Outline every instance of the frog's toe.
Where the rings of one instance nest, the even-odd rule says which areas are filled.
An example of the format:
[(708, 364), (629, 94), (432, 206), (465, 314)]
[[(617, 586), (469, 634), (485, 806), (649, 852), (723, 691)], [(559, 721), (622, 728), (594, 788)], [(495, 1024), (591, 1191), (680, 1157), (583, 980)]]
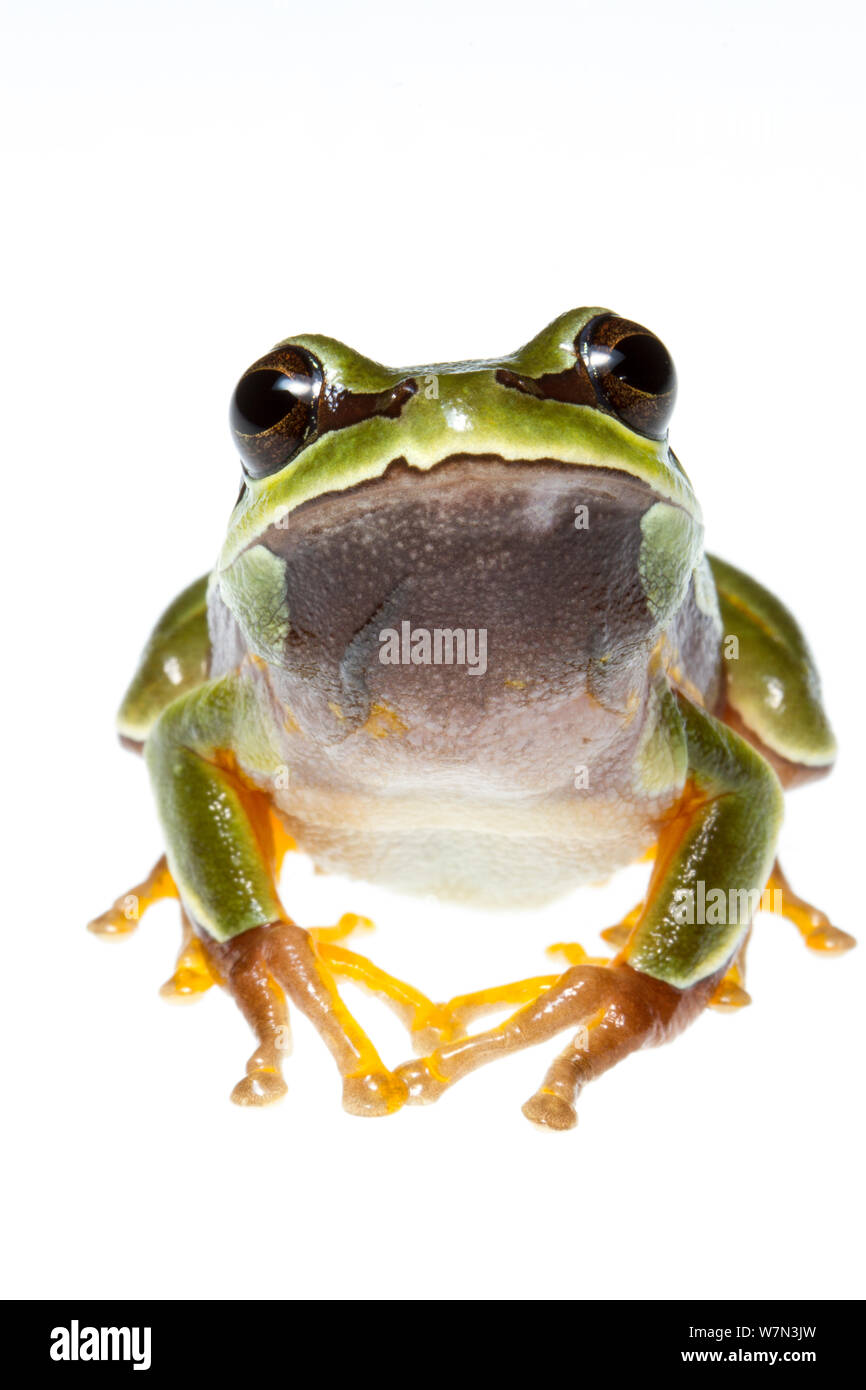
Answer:
[(795, 892), (777, 860), (774, 865), (767, 887), (768, 905), (771, 912), (785, 918), (797, 927), (807, 947), (811, 950), (826, 954), (841, 954), (857, 946), (856, 938), (832, 924), (827, 914)]
[[(109, 909), (87, 923), (87, 930), (105, 940), (118, 940), (134, 931), (138, 925), (138, 916), (137, 912), (132, 916), (126, 916), (122, 908), (115, 904)], [(118, 901), (122, 905), (122, 899)]]
[(732, 960), (710, 996), (708, 1006), (718, 1011), (732, 1013), (752, 1004), (751, 997), (745, 988), (746, 953), (751, 933), (749, 929), (735, 956)]
[(103, 939), (114, 940), (127, 936), (137, 928), (142, 916), (152, 904), (164, 898), (177, 896), (177, 890), (167, 864), (166, 857), (162, 856), (144, 880), (117, 898), (109, 909), (90, 921), (86, 926), (89, 931)]
[[(546, 954), (563, 959), (570, 965), (579, 965), (583, 964), (604, 965), (609, 963), (610, 957), (590, 956), (579, 942), (559, 942), (546, 947)], [(628, 934), (627, 930), (623, 940), (627, 940)], [(609, 935), (605, 939), (614, 940)], [(610, 928), (609, 932), (616, 929)]]
[(806, 945), (809, 949), (819, 952), (840, 954), (852, 949), (857, 945), (856, 938), (828, 922), (812, 929), (805, 938)]
[[(621, 950), (626, 946), (631, 935), (632, 930), (639, 919), (643, 908), (643, 903), (641, 902), (628, 912), (620, 921), (601, 931), (600, 935), (607, 943), (613, 945), (616, 950)], [(580, 963), (573, 960), (571, 963)]]
[(358, 1116), (371, 1117), (392, 1114), (401, 1108), (408, 1098), (407, 1086), (399, 1077), (383, 1069), (382, 1071), (370, 1072), (344, 1078), (342, 1099), (343, 1107), (348, 1113)]
[(214, 982), (211, 976), (185, 968), (179, 964), (173, 974), (164, 982), (159, 991), (161, 997), (171, 1003), (189, 1003), (201, 998)]
[(433, 1004), (418, 1009), (410, 1028), (410, 1040), (415, 1054), (420, 1057), (426, 1056), (438, 1047), (461, 1038), (467, 1033), (464, 1024), (457, 1011), (453, 1010), (449, 1004)]
[(418, 1057), (423, 1057), (435, 1050), (447, 1038), (442, 1031), (431, 1025), (412, 1030), (410, 1039), (413, 1050)]
[(199, 939), (195, 936), (188, 915), (182, 911), (183, 936), (173, 975), (160, 988), (161, 997), (172, 1003), (188, 1003), (200, 998), (215, 982), (215, 978), (209, 966), (206, 954)]
[(376, 928), (374, 922), (368, 917), (354, 913), (344, 913), (334, 926), (322, 926), (309, 929), (310, 937), (319, 945), (332, 945), (340, 943), (358, 931), (370, 932)]
[(283, 1077), (276, 1067), (261, 1067), (252, 1071), (235, 1086), (230, 1097), (232, 1102), (240, 1106), (264, 1106), (280, 1099), (287, 1093), (288, 1087)]
[(734, 1012), (744, 1007), (751, 1005), (752, 1001), (750, 994), (736, 981), (730, 980), (726, 977), (719, 983), (708, 1002), (708, 1006), (720, 1012)]
[(577, 1124), (577, 1113), (573, 1104), (564, 1097), (557, 1094), (548, 1087), (543, 1086), (522, 1106), (522, 1113), (536, 1125), (551, 1130), (562, 1131), (574, 1128)]
[(429, 1104), (437, 1100), (448, 1087), (449, 1082), (439, 1077), (428, 1056), (405, 1062), (396, 1068), (395, 1074), (407, 1088), (407, 1104)]

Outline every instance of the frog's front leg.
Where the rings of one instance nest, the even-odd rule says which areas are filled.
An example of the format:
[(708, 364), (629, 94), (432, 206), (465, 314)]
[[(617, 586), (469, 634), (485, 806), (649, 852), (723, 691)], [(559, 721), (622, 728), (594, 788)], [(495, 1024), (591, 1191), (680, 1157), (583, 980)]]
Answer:
[(206, 683), (169, 705), (146, 738), (145, 754), (166, 839), (168, 863), (184, 907), (203, 946), (211, 970), (235, 998), (257, 1037), (257, 1046), (233, 1098), (241, 1103), (261, 1103), (278, 1097), (285, 1089), (280, 1066), (289, 1041), (286, 995), (310, 1018), (331, 1050), (343, 1078), (344, 1106), (355, 1114), (385, 1114), (399, 1108), (406, 1096), (405, 1086), (386, 1069), (374, 1047), (341, 1001), (331, 974), (308, 933), (288, 918), (278, 897), (268, 797), (241, 774), (232, 750), (243, 747), (250, 765), (259, 765), (264, 776), (277, 760), (269, 744), (269, 730), (250, 680), (243, 672)]
[[(638, 1048), (667, 1041), (703, 1010), (745, 934), (771, 868), (782, 811), (781, 788), (770, 766), (739, 736), (680, 696), (677, 704), (688, 749), (688, 782), (678, 806), (661, 831), (658, 852), (646, 902), (620, 955), (609, 965), (578, 963), (499, 1027), (437, 1049), (428, 1057), (403, 1064), (397, 1071), (409, 1088), (410, 1100), (421, 1103), (437, 1099), (456, 1080), (496, 1057), (546, 1040), (567, 1029), (579, 1029), (575, 1039), (550, 1068), (540, 1088), (523, 1109), (530, 1119), (554, 1129), (570, 1128), (576, 1121), (574, 1097), (585, 1083)], [(719, 901), (719, 892), (726, 907), (720, 914), (695, 911), (696, 904)], [(745, 920), (739, 920), (741, 904), (746, 904)]]

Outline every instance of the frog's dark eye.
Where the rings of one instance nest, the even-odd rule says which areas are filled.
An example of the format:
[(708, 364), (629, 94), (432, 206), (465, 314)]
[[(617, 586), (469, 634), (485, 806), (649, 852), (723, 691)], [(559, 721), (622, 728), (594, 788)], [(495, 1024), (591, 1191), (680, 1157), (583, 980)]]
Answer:
[(584, 330), (578, 342), (578, 349), (586, 364), (602, 405), (635, 431), (656, 439), (665, 438), (674, 406), (676, 393), (676, 374), (670, 354), (658, 338), (638, 324), (609, 314), (591, 321)]
[(322, 385), (322, 370), (311, 354), (299, 347), (276, 348), (253, 364), (237, 383), (230, 410), (230, 424), (247, 476), (256, 479), (270, 475), (284, 467), (315, 430), (317, 407)]

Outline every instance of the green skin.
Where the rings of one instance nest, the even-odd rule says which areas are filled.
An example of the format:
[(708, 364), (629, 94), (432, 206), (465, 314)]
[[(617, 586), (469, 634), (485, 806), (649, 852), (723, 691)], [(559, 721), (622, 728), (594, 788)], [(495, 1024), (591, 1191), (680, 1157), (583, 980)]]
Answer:
[[(740, 571), (703, 554), (701, 514), (690, 484), (665, 441), (650, 440), (602, 410), (504, 388), (495, 377), (499, 367), (535, 379), (566, 370), (574, 361), (574, 339), (597, 308), (564, 314), (510, 358), (393, 371), (328, 338), (307, 336), (287, 340), (316, 354), (328, 385), (359, 392), (381, 392), (413, 375), (422, 386), (396, 417), (375, 416), (311, 440), (279, 473), (249, 484), (235, 508), (217, 568), (180, 595), (156, 627), (119, 713), (119, 731), (125, 739), (143, 745), (164, 830), (169, 864), (188, 913), (199, 928), (220, 942), (285, 916), (268, 865), (264, 860), (238, 779), (226, 765), (226, 753), (247, 783), (266, 790), (274, 768), (292, 758), (282, 725), (289, 711), (262, 697), (256, 671), (280, 672), (281, 652), (291, 621), (281, 561), (259, 544), (266, 531), (302, 505), (380, 478), (394, 459), (404, 459), (410, 470), (427, 472), (454, 455), (489, 456), (525, 464), (543, 460), (607, 472), (615, 492), (624, 473), (651, 488), (656, 500), (641, 522), (640, 581), (647, 599), (653, 641), (674, 634), (681, 650), (695, 622), (712, 623), (719, 653), (736, 637), (735, 659), (720, 660), (726, 699), (751, 743), (707, 711), (687, 672), (661, 671), (652, 680), (656, 712), (632, 753), (636, 795), (659, 833), (687, 786), (695, 807), (674, 853), (657, 869), (650, 903), (624, 957), (632, 968), (683, 990), (719, 971), (738, 949), (748, 922), (695, 925), (682, 920), (682, 893), (702, 880), (707, 890), (761, 892), (771, 870), (782, 813), (781, 787), (767, 755), (815, 773), (830, 766), (835, 751), (810, 653), (793, 618), (773, 596)], [(254, 662), (214, 665), (208, 632), (208, 591), (212, 610), (229, 611)], [(648, 844), (638, 836), (623, 862), (638, 857)], [(291, 820), (291, 796), (272, 798)], [(615, 649), (607, 660), (607, 674), (625, 657)]]

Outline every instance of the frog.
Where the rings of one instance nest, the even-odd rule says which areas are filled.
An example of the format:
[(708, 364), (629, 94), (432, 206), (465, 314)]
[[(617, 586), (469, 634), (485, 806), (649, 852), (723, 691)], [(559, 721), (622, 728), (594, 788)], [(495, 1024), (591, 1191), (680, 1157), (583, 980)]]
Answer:
[[(707, 1008), (745, 1005), (745, 948), (760, 908), (787, 916), (813, 950), (841, 955), (855, 940), (793, 891), (776, 858), (786, 790), (829, 773), (837, 752), (814, 660), (801, 629), (781, 600), (754, 578), (705, 550), (703, 517), (691, 480), (668, 442), (678, 383), (670, 352), (652, 331), (601, 306), (564, 312), (516, 352), (500, 357), (391, 369), (324, 335), (284, 338), (242, 374), (231, 398), (230, 426), (243, 476), (217, 563), (174, 600), (156, 624), (118, 712), (120, 741), (145, 757), (166, 850), (149, 875), (89, 925), (98, 936), (126, 935), (161, 897), (179, 898), (183, 939), (166, 996), (192, 1000), (217, 983), (236, 1001), (256, 1043), (231, 1099), (241, 1106), (267, 1105), (285, 1095), (291, 1006), (310, 1018), (335, 1060), (348, 1113), (372, 1117), (435, 1101), (477, 1067), (528, 1046), (565, 1041), (522, 1113), (543, 1129), (573, 1129), (582, 1087), (634, 1051), (672, 1039)], [(615, 953), (591, 957), (576, 941), (553, 946), (558, 968), (438, 1002), (343, 943), (370, 923), (355, 913), (326, 928), (296, 924), (280, 900), (280, 869), (287, 852), (306, 854), (318, 870), (490, 911), (533, 910), (644, 859), (652, 863), (644, 900), (602, 935)], [(398, 1014), (413, 1043), (411, 1058), (390, 1068), (341, 998), (340, 980), (365, 986)], [(505, 1017), (488, 1027), (472, 1027), (494, 1011)]]

